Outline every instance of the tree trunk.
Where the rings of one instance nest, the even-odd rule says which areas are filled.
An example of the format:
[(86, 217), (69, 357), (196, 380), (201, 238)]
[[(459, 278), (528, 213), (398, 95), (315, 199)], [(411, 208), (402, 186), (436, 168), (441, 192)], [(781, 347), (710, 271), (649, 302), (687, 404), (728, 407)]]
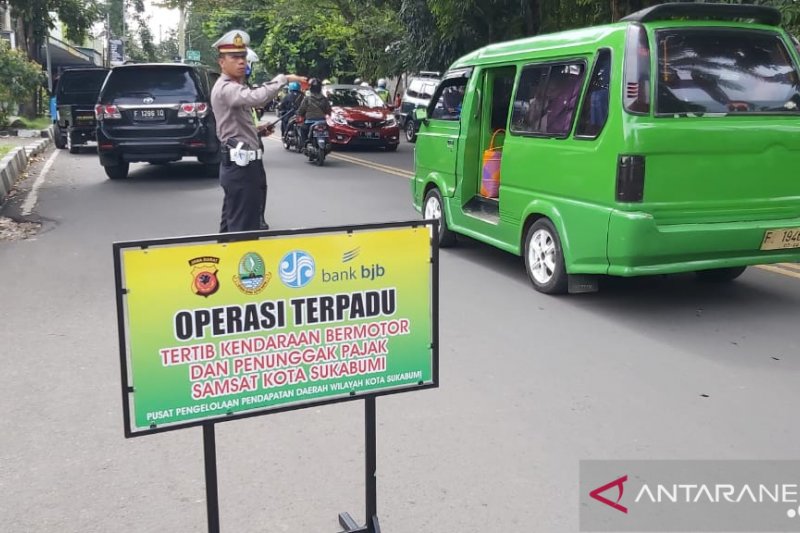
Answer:
[(539, 33), (541, 26), (541, 21), (540, 0), (528, 0), (524, 3), (523, 8), (525, 27), (526, 36), (533, 36)]
[(179, 10), (178, 33), (178, 51), (181, 58), (184, 59), (186, 58), (186, 41), (185, 37), (186, 21), (186, 7), (185, 3), (181, 3), (178, 8)]

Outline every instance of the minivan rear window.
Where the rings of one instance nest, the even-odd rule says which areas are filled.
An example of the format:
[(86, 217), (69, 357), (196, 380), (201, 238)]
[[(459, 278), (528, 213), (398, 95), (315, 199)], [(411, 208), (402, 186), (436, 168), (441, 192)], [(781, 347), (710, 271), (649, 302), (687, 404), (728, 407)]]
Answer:
[(658, 68), (655, 74), (657, 89), (656, 113), (661, 115), (766, 113), (793, 114), (800, 112), (800, 90), (797, 71), (787, 48), (778, 34), (764, 31), (704, 28), (660, 30), (656, 33)]
[(200, 100), (198, 90), (198, 85), (190, 69), (184, 68), (154, 67), (136, 67), (132, 68), (120, 68), (112, 71), (103, 93), (103, 100), (110, 101), (117, 98), (134, 98), (138, 97), (167, 98), (180, 102), (192, 102)]

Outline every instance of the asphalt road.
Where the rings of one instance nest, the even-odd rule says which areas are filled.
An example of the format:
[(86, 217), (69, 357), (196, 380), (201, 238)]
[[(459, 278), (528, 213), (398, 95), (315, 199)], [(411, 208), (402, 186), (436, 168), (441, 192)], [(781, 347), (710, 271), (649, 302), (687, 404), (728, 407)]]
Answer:
[[(800, 429), (794, 426), (800, 365), (797, 319), (800, 306), (800, 271), (751, 269), (730, 286), (701, 285), (691, 276), (606, 281), (600, 293), (550, 298), (531, 289), (520, 259), (468, 239), (441, 253), (441, 388), (378, 399), (378, 509), (383, 531), (398, 533), (433, 531), (448, 533), (523, 531), (552, 533), (578, 531), (578, 468), (580, 459), (797, 459)], [(91, 150), (77, 156), (61, 151), (39, 183), (32, 216), (43, 224), (30, 239), (1, 241), (0, 402), (0, 529), (12, 532), (192, 532), (206, 529), (201, 429), (191, 429), (127, 440), (123, 437), (116, 316), (111, 242), (215, 232), (222, 195), (216, 179), (198, 177), (198, 164), (134, 165), (127, 181), (108, 181)], [(339, 511), (363, 515), (363, 406), (356, 402), (219, 424), (216, 429), (222, 530), (226, 532), (334, 532)], [(343, 152), (319, 168), (269, 142), (266, 155), (269, 180), (268, 221), (276, 229), (415, 219), (407, 176), (413, 166), (411, 145), (403, 143), (397, 153)], [(41, 161), (2, 214), (16, 216), (44, 165)]]

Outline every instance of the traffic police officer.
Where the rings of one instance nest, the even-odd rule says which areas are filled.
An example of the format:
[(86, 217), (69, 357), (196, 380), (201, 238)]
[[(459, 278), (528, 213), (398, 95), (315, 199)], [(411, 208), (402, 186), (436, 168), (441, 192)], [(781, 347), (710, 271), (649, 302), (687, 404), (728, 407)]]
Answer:
[(222, 146), (220, 181), (224, 194), (220, 227), (220, 232), (250, 231), (260, 229), (267, 184), (262, 161), (262, 153), (259, 135), (268, 135), (272, 131), (266, 127), (257, 128), (252, 119), (252, 108), (263, 106), (277, 95), (281, 87), (292, 81), (305, 81), (304, 77), (293, 75), (278, 75), (272, 80), (253, 90), (246, 85), (247, 49), (250, 40), (248, 34), (241, 30), (231, 30), (213, 44), (219, 53), (219, 64), (222, 74), (212, 89), (211, 103), (216, 121), (216, 132)]

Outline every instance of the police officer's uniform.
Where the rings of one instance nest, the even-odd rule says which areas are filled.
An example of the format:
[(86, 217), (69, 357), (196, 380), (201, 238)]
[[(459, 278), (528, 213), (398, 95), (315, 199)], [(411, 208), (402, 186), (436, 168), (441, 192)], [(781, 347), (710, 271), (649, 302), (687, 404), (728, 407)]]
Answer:
[[(261, 145), (252, 114), (252, 108), (261, 106), (273, 99), (287, 82), (286, 76), (278, 75), (271, 81), (254, 90), (223, 73), (212, 89), (211, 103), (216, 121), (216, 131), (222, 147), (220, 182), (224, 192), (220, 232), (226, 232), (259, 230), (267, 184), (263, 166)], [(246, 32), (232, 29), (212, 45), (222, 53), (246, 53), (250, 38)]]

